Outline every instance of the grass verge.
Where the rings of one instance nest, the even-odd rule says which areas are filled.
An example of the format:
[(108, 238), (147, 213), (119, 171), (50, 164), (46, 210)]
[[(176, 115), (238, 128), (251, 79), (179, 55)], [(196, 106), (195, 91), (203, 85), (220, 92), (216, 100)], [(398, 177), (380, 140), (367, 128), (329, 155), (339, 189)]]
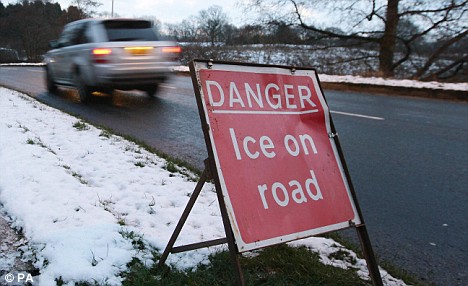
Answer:
[[(259, 250), (247, 257), (241, 256), (240, 260), (246, 285), (338, 285), (342, 286), (371, 285), (369, 282), (361, 280), (354, 270), (346, 270), (325, 265), (320, 262), (318, 255), (303, 247), (296, 248), (285, 245), (280, 245)], [(190, 270), (185, 272), (166, 266), (160, 269), (155, 264), (152, 268), (147, 268), (137, 260), (132, 261), (129, 266), (129, 271), (125, 276), (124, 286), (136, 285), (191, 285), (195, 286), (216, 285), (236, 285), (236, 278), (230, 260), (230, 254), (224, 250), (209, 257), (209, 265), (199, 265), (196, 270)]]

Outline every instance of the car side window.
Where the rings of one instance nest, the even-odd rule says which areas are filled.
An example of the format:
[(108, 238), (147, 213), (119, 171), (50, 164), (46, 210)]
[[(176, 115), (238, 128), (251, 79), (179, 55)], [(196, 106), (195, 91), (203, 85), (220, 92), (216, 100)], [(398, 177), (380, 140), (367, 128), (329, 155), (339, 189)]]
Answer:
[(71, 45), (71, 41), (73, 36), (73, 31), (76, 25), (71, 25), (65, 27), (59, 39), (58, 38), (58, 43), (59, 47), (65, 47)]
[(72, 41), (72, 45), (84, 44), (90, 42), (86, 33), (88, 25), (87, 26), (86, 23), (81, 25), (75, 29)]
[(62, 47), (70, 46), (75, 45), (82, 44), (90, 42), (86, 32), (88, 26), (85, 22), (80, 24), (76, 24), (72, 25), (66, 27), (62, 33), (62, 34), (58, 41), (59, 46)]

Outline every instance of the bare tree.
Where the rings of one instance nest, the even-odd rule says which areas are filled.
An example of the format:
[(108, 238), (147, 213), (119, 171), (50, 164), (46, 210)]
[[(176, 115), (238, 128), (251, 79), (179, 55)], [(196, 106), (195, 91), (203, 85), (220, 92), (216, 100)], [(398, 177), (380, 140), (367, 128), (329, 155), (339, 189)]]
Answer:
[(214, 46), (215, 42), (221, 39), (221, 36), (223, 36), (224, 27), (228, 24), (228, 19), (227, 15), (223, 12), (221, 6), (214, 5), (205, 10), (200, 11), (198, 17), (199, 28), (202, 34), (204, 34), (211, 43), (212, 46)]
[[(412, 77), (421, 79), (454, 75), (463, 69), (467, 61), (467, 51), (455, 55), (446, 56), (453, 46), (467, 38), (468, 8), (468, 0), (441, 0), (437, 1), (417, 0), (338, 0), (332, 1), (318, 0), (312, 1), (290, 0), (247, 0), (248, 9), (254, 8), (263, 15), (263, 19), (270, 22), (280, 20), (306, 29), (324, 37), (358, 41), (373, 44), (378, 46), (379, 73), (385, 77), (393, 77), (397, 69), (410, 62), (415, 70)], [(417, 46), (426, 41), (433, 44), (434, 48), (421, 60)], [(324, 25), (323, 22), (332, 23), (341, 27), (339, 31), (330, 29), (331, 25)], [(417, 29), (404, 29), (403, 23), (410, 23)], [(274, 10), (276, 13), (267, 13)]]
[(168, 32), (169, 36), (173, 37), (180, 41), (192, 42), (196, 41), (199, 34), (198, 21), (197, 16), (190, 16), (190, 17), (177, 24), (166, 24), (166, 28)]
[(85, 18), (93, 16), (96, 12), (94, 9), (99, 7), (103, 4), (102, 3), (97, 1), (91, 0), (73, 0), (70, 5), (75, 5), (82, 13), (82, 17), (80, 18)]

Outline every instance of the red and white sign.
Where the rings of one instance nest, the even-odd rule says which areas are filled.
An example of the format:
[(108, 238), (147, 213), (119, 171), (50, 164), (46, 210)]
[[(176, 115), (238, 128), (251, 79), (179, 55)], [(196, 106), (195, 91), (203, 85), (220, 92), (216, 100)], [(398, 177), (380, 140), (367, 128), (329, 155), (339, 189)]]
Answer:
[(216, 63), (209, 69), (205, 62), (195, 62), (194, 66), (200, 92), (200, 100), (203, 110), (202, 119), (209, 125), (209, 137), (225, 202), (238, 247), (241, 252), (348, 227), (351, 223), (360, 224), (360, 219), (356, 210), (331, 132), (328, 107), (319, 87), (317, 75), (314, 70), (292, 70), (284, 68), (263, 66), (247, 66)]

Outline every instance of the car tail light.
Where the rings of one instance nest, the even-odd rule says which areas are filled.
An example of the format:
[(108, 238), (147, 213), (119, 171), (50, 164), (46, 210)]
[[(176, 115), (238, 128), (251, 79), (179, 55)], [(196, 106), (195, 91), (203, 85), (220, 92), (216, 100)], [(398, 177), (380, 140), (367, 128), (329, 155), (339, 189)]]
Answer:
[(162, 50), (163, 53), (175, 53), (177, 54), (181, 52), (181, 48), (178, 46), (174, 46), (172, 47), (163, 47)]
[(163, 54), (165, 54), (169, 57), (167, 58), (171, 58), (175, 61), (177, 61), (179, 57), (179, 55), (181, 51), (181, 47), (179, 46), (169, 46), (167, 47), (163, 47), (162, 50)]
[(93, 61), (96, 63), (107, 63), (109, 59), (108, 57), (112, 54), (112, 49), (108, 48), (96, 48), (92, 50)]

